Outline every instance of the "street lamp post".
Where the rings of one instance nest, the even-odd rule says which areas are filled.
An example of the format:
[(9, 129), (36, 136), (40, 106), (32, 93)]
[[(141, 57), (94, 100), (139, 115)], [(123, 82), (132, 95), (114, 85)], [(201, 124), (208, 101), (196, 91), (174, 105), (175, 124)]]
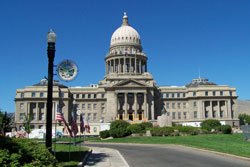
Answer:
[(53, 89), (53, 69), (54, 65), (55, 49), (56, 34), (54, 33), (53, 29), (50, 29), (50, 31), (47, 35), (48, 49), (47, 47), (48, 63), (48, 80), (47, 99), (47, 105), (46, 124), (46, 146), (51, 153), (52, 151), (52, 105), (53, 95), (52, 97)]

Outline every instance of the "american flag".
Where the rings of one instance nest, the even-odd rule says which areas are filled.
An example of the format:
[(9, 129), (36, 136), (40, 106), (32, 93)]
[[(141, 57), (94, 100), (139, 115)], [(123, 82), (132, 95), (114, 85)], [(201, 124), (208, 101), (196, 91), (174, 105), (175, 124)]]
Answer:
[(90, 133), (90, 127), (87, 119), (85, 119), (85, 129), (87, 133)]
[[(72, 131), (70, 129), (67, 123), (64, 118), (63, 114), (59, 106), (60, 105), (57, 105), (57, 109), (56, 120), (58, 120), (59, 122), (59, 117), (61, 122), (62, 121), (63, 121), (65, 126), (66, 126), (65, 130), (65, 132), (67, 127), (67, 130), (72, 138), (73, 136)], [(60, 117), (59, 116), (60, 113)]]
[(83, 135), (83, 133), (85, 130), (84, 124), (83, 115), (81, 113), (80, 118), (80, 131)]
[(57, 106), (56, 119), (58, 121), (63, 121), (64, 119), (63, 114), (58, 104)]
[(73, 133), (75, 137), (78, 132), (78, 126), (76, 120), (76, 116), (74, 112), (74, 110), (72, 110), (71, 115), (71, 122), (70, 122), (72, 133), (73, 131)]

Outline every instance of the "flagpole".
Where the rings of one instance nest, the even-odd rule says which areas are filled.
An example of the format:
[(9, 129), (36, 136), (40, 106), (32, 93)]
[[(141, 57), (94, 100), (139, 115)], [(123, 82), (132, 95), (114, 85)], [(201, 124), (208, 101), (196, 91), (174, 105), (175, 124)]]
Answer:
[(54, 121), (56, 121), (55, 124), (55, 136), (54, 149), (54, 155), (56, 158), (56, 132), (57, 124), (57, 120)]

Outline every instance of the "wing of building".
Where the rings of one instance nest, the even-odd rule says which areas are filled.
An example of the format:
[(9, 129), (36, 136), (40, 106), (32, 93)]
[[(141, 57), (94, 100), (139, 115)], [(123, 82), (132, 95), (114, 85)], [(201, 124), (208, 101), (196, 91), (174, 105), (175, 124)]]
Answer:
[[(55, 124), (55, 114), (57, 103), (62, 107), (62, 111), (66, 120), (70, 119), (70, 112), (72, 109), (72, 101), (76, 99), (77, 108), (83, 115), (93, 126), (91, 131), (98, 133), (101, 129), (97, 124), (101, 122), (106, 123), (119, 119), (136, 122), (145, 121), (150, 121), (155, 122), (157, 117), (161, 115), (163, 109), (171, 118), (173, 122), (180, 123), (193, 123), (200, 122), (206, 119), (216, 119), (223, 121), (227, 124), (235, 125), (238, 123), (236, 101), (237, 97), (235, 88), (227, 86), (214, 84), (203, 78), (193, 79), (191, 83), (181, 87), (171, 86), (157, 86), (153, 76), (148, 71), (147, 63), (148, 57), (143, 51), (139, 33), (132, 27), (128, 24), (128, 18), (125, 13), (123, 17), (121, 26), (112, 34), (109, 52), (106, 54), (105, 61), (106, 66), (104, 79), (97, 84), (93, 84), (87, 87), (68, 87), (59, 83), (58, 81), (54, 81), (53, 94), (53, 119)], [(20, 128), (24, 119), (24, 115), (28, 113), (32, 114), (33, 124), (34, 128), (40, 128), (45, 124), (47, 89), (47, 81), (43, 79), (40, 83), (17, 90), (15, 99), (16, 105), (15, 118), (18, 128)]]

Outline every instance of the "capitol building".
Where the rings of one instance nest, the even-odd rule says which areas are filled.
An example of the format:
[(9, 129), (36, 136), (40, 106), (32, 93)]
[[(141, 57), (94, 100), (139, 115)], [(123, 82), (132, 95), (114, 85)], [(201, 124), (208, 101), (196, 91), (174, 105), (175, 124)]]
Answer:
[[(68, 87), (55, 80), (53, 86), (53, 123), (55, 123), (55, 113), (57, 104), (63, 106), (62, 111), (66, 120), (69, 121), (73, 105), (73, 100), (75, 100), (77, 106), (78, 114), (81, 113), (90, 123), (93, 133), (102, 130), (99, 126), (100, 123), (109, 123), (115, 120), (124, 120), (135, 123), (145, 121), (156, 123), (157, 117), (162, 115), (163, 113), (170, 117), (172, 122), (180, 124), (188, 124), (192, 125), (203, 121), (207, 119), (216, 119), (221, 121), (222, 123), (234, 126), (238, 125), (238, 117), (236, 101), (237, 99), (236, 88), (223, 85), (218, 85), (204, 78), (199, 78), (195, 79), (183, 86), (157, 86), (156, 82), (147, 67), (147, 62), (150, 56), (144, 53), (139, 33), (129, 24), (127, 15), (124, 13), (121, 26), (113, 33), (110, 42), (110, 47), (105, 59), (105, 77), (97, 84), (93, 84), (87, 87)], [(47, 80), (44, 80), (32, 86), (28, 86), (24, 88), (17, 89), (15, 100), (15, 119), (18, 130), (22, 127), (25, 115), (31, 112), (33, 128), (41, 128), (46, 124)]]

